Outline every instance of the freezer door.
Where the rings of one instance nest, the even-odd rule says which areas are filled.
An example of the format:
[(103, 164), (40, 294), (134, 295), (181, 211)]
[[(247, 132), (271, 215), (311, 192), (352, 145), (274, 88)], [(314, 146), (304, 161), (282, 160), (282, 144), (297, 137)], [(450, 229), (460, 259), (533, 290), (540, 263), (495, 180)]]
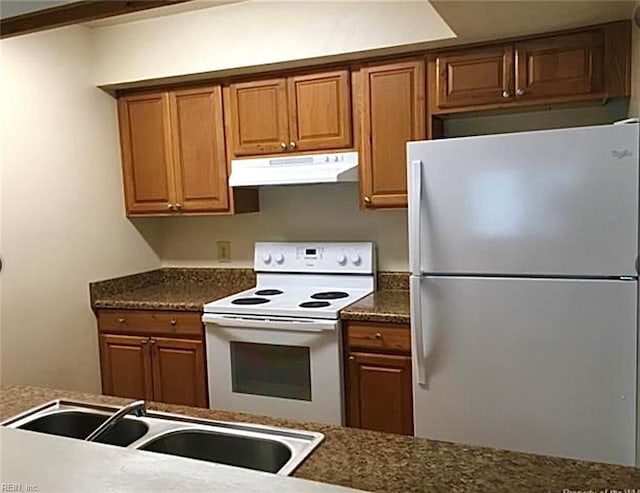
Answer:
[[(628, 465), (635, 465), (635, 436), (637, 360), (637, 281), (556, 280), (499, 278), (429, 277), (424, 279), (413, 278), (411, 304), (420, 307), (420, 320), (412, 320), (414, 334), (419, 334), (414, 352), (414, 415), (416, 436), (448, 441), (550, 455)], [(422, 374), (426, 384), (417, 383)]]
[(531, 132), (409, 143), (409, 225), (411, 270), (413, 274), (428, 273), (585, 276), (636, 276), (635, 264), (638, 253), (638, 123), (630, 124)]

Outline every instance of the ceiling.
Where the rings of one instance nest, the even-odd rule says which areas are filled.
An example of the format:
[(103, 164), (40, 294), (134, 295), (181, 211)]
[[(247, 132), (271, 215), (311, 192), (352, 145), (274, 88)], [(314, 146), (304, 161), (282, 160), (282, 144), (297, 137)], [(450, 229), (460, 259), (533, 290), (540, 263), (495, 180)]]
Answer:
[[(634, 9), (640, 4), (637, 0), (430, 0), (431, 4), (447, 24), (457, 34), (457, 38), (435, 43), (437, 45), (445, 45), (488, 40), (566, 29), (616, 20), (632, 18)], [(255, 1), (303, 1), (301, 0), (194, 0), (181, 3), (88, 22), (84, 24), (89, 27), (100, 27), (120, 24), (194, 10), (221, 6), (235, 3)], [(0, 18), (6, 18), (70, 3), (78, 0), (0, 0)], [(336, 1), (359, 1), (357, 0), (332, 0)], [(393, 2), (402, 0), (381, 0)]]
[(170, 15), (196, 10), (222, 6), (251, 0), (189, 0), (185, 2), (132, 13), (128, 14), (91, 21), (84, 23), (88, 27), (101, 27), (114, 25)]
[(74, 2), (75, 0), (47, 1), (49, 0), (0, 0), (0, 18), (4, 19), (5, 18), (12, 17), (58, 6)]
[(431, 0), (432, 5), (458, 37), (456, 40), (446, 42), (445, 44), (488, 40), (560, 30), (624, 19), (630, 19), (638, 2), (623, 0), (553, 0), (492, 1), (454, 0)]

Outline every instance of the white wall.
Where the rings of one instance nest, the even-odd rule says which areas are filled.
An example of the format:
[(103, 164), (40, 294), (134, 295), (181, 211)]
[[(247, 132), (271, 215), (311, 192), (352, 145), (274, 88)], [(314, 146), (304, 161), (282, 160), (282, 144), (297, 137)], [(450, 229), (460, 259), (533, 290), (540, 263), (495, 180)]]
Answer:
[[(99, 368), (95, 319), (89, 305), (88, 285), (90, 281), (158, 267), (160, 259), (132, 223), (124, 217), (115, 103), (113, 99), (94, 86), (91, 69), (92, 55), (88, 28), (69, 27), (56, 30), (2, 40), (0, 44), (2, 75), (0, 91), (2, 176), (1, 181), (1, 200), (2, 254), (6, 266), (2, 273), (1, 312), (1, 382), (45, 385), (87, 391), (99, 391)], [(154, 237), (154, 223), (141, 225), (149, 239)]]
[(96, 59), (95, 80), (98, 85), (110, 85), (133, 81), (220, 71), (230, 69), (336, 55), (453, 37), (453, 33), (426, 0), (415, 1), (248, 1), (111, 26), (95, 28), (93, 35)]
[(549, 110), (538, 110), (508, 114), (461, 116), (449, 118), (444, 122), (444, 132), (447, 137), (459, 137), (524, 131), (607, 124), (626, 119), (629, 111), (629, 102), (627, 98), (617, 98), (604, 105), (589, 106)]
[[(166, 223), (163, 237), (159, 241), (159, 249), (165, 266), (214, 266), (251, 267), (253, 263), (253, 247), (255, 241), (376, 241), (380, 270), (408, 270), (407, 233), (407, 210), (361, 211), (358, 207), (358, 187), (352, 183), (299, 186), (268, 187), (260, 191), (260, 212), (227, 217), (173, 218)], [(216, 243), (219, 239), (231, 241), (231, 263), (216, 263)]]

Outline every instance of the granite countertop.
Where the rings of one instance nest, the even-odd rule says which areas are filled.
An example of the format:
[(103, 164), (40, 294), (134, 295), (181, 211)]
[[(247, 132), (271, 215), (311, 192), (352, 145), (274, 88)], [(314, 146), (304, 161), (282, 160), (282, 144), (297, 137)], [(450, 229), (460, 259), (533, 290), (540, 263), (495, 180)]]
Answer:
[(91, 305), (95, 309), (128, 309), (202, 311), (205, 303), (219, 299), (255, 286), (255, 273), (250, 269), (197, 269), (165, 268), (90, 284)]
[[(423, 492), (555, 492), (615, 489), (637, 488), (640, 483), (640, 469), (468, 446), (349, 428), (263, 417), (231, 412), (154, 403), (149, 403), (149, 408), (163, 411), (219, 420), (249, 422), (317, 431), (325, 434), (325, 440), (313, 454), (293, 474), (297, 477), (376, 492), (398, 493)], [(125, 399), (75, 392), (16, 385), (3, 385), (0, 389), (0, 416), (3, 420), (32, 407), (56, 399), (65, 399), (121, 405), (130, 401)]]
[[(136, 309), (159, 310), (201, 311), (204, 304), (253, 287), (256, 283), (255, 273), (250, 269), (176, 268), (165, 268), (98, 282), (90, 284), (91, 305), (95, 309)], [(409, 323), (408, 274), (401, 272), (383, 272), (378, 275), (378, 290), (341, 311), (341, 319), (377, 322)]]
[(351, 305), (341, 311), (340, 316), (343, 320), (349, 320), (373, 322), (380, 322), (401, 323), (406, 324), (410, 323), (410, 315), (409, 292), (400, 290), (379, 290), (365, 297)]

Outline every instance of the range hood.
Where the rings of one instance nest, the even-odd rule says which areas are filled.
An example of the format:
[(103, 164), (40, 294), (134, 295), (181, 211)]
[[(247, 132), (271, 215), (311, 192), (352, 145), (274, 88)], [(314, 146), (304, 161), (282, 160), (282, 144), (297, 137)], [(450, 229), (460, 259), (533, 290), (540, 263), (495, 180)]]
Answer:
[(354, 182), (358, 180), (358, 152), (342, 152), (338, 153), (279, 156), (266, 158), (238, 159), (231, 161), (231, 174), (228, 182), (231, 187), (251, 187), (273, 185), (286, 185), (349, 182)]

